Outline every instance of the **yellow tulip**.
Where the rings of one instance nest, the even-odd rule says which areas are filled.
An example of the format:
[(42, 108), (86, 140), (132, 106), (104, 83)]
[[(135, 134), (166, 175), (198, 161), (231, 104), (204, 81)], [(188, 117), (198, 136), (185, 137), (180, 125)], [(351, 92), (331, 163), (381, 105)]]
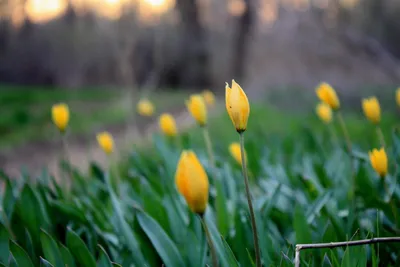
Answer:
[(165, 113), (161, 115), (159, 119), (159, 125), (161, 130), (165, 135), (170, 136), (176, 136), (177, 134), (177, 130), (176, 123), (174, 118), (171, 114)]
[(215, 97), (213, 93), (209, 90), (204, 90), (202, 94), (203, 97), (205, 101), (208, 106), (213, 106), (215, 103)]
[(190, 113), (200, 126), (202, 126), (206, 125), (207, 121), (207, 110), (206, 105), (202, 96), (197, 94), (196, 95), (192, 95), (188, 101), (186, 101), (186, 105)]
[[(230, 143), (229, 150), (233, 158), (241, 165), (242, 165), (242, 159), (241, 155), (240, 144), (236, 142), (231, 144)], [(247, 155), (245, 151), (245, 159), (247, 163)]]
[(184, 150), (181, 154), (180, 159), (179, 159), (175, 176), (175, 182), (178, 190), (184, 197), (189, 207), (192, 211), (201, 215), (205, 212), (207, 206), (209, 194), (209, 184), (207, 175), (204, 169), (196, 155), (193, 151), (189, 150)]
[(137, 110), (140, 115), (145, 116), (152, 116), (154, 112), (155, 109), (153, 103), (147, 99), (143, 99), (139, 101), (137, 105)]
[(96, 138), (100, 147), (106, 154), (110, 154), (113, 152), (114, 148), (114, 143), (113, 138), (111, 134), (107, 132), (102, 132), (98, 134), (97, 134)]
[(396, 102), (399, 107), (400, 107), (400, 89), (399, 87), (396, 91)]
[(374, 170), (382, 177), (383, 177), (387, 174), (388, 168), (388, 160), (387, 155), (383, 147), (379, 150), (375, 149), (374, 148), (372, 152), (369, 152), (369, 156), (371, 164)]
[(316, 112), (318, 116), (323, 122), (327, 123), (331, 122), (332, 118), (332, 111), (329, 105), (328, 105), (323, 102), (322, 102), (318, 104), (316, 108)]
[(69, 119), (70, 113), (69, 115), (69, 110), (68, 106), (64, 103), (59, 103), (61, 104), (56, 104), (52, 106), (52, 111), (51, 109), (52, 115), (52, 119), (57, 128), (62, 132), (64, 132), (66, 129), (68, 125)]
[(380, 122), (381, 114), (380, 110), (380, 106), (379, 102), (376, 97), (370, 97), (372, 98), (363, 99), (362, 102), (362, 107), (365, 115), (371, 122), (376, 123), (376, 124)]
[(229, 87), (228, 83), (226, 83), (225, 92), (226, 108), (230, 118), (237, 131), (240, 133), (245, 131), (247, 127), (248, 118), (250, 113), (250, 107), (248, 99), (245, 93), (238, 83), (232, 80), (232, 88)]
[(319, 99), (323, 102), (329, 105), (332, 109), (337, 110), (340, 106), (340, 102), (337, 96), (336, 92), (329, 84), (325, 83), (321, 83), (318, 87), (317, 86), (316, 93)]

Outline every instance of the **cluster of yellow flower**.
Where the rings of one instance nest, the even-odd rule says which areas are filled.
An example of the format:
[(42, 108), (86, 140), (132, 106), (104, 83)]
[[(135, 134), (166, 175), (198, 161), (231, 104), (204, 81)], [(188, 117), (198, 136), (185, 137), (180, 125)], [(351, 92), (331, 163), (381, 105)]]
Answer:
[[(374, 149), (371, 151), (369, 153), (370, 162), (373, 168), (381, 177), (385, 177), (387, 173), (388, 169), (388, 158), (384, 148), (385, 146), (384, 138), (379, 124), (381, 120), (381, 111), (379, 102), (376, 97), (372, 97), (368, 98), (362, 99), (362, 107), (365, 117), (377, 126), (377, 132), (379, 136), (381, 143), (382, 148), (378, 149)], [(332, 122), (333, 111), (338, 111), (340, 107), (340, 102), (335, 90), (334, 91), (333, 87), (326, 83), (322, 83), (316, 88), (316, 93), (321, 102), (317, 104), (316, 111), (317, 115), (323, 122), (328, 123)], [(396, 92), (396, 102), (400, 107), (400, 87)]]

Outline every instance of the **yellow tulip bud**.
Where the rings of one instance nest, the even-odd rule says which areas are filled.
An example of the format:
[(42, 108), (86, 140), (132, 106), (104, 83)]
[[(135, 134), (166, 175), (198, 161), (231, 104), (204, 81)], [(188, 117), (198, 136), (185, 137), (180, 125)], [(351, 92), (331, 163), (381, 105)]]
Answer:
[(399, 107), (400, 107), (400, 89), (399, 87), (396, 91), (396, 102)]
[(153, 104), (147, 99), (143, 99), (139, 101), (137, 105), (137, 110), (140, 115), (145, 116), (152, 116), (154, 112), (155, 109)]
[(250, 113), (250, 107), (248, 99), (245, 93), (238, 83), (232, 80), (232, 88), (229, 87), (228, 83), (226, 83), (225, 92), (226, 108), (230, 118), (232, 122), (236, 129), (239, 133), (245, 131), (247, 127), (248, 118)]
[(375, 149), (374, 148), (372, 152), (369, 152), (369, 156), (371, 164), (374, 170), (382, 177), (383, 177), (387, 174), (388, 168), (388, 160), (387, 155), (383, 147), (379, 150)]
[(64, 132), (66, 129), (68, 125), (69, 119), (69, 109), (67, 105), (63, 103), (59, 103), (61, 104), (56, 104), (52, 106), (52, 119), (54, 123), (61, 132)]
[(177, 134), (177, 130), (176, 123), (174, 118), (171, 114), (165, 113), (161, 115), (159, 119), (159, 125), (161, 130), (165, 135), (170, 136), (176, 136)]
[[(242, 165), (242, 161), (240, 145), (240, 144), (236, 142), (231, 144), (230, 143), (229, 150), (233, 158), (241, 165)], [(245, 159), (247, 163), (247, 155), (245, 150)]]
[(202, 94), (203, 97), (205, 101), (208, 106), (213, 106), (215, 103), (215, 97), (213, 93), (209, 90), (204, 90)]
[(110, 154), (113, 152), (114, 148), (114, 143), (113, 138), (111, 134), (107, 132), (102, 132), (98, 134), (97, 134), (96, 138), (97, 138), (98, 143), (101, 148), (106, 154)]
[(175, 176), (175, 182), (178, 190), (184, 197), (189, 207), (192, 211), (201, 215), (205, 212), (207, 206), (209, 194), (209, 184), (207, 175), (204, 169), (196, 155), (193, 151), (189, 150), (184, 150), (181, 154), (180, 159), (179, 159)]
[(329, 105), (328, 105), (323, 102), (322, 102), (318, 104), (316, 108), (316, 112), (318, 116), (323, 122), (327, 123), (331, 122), (332, 118), (332, 111)]
[(207, 110), (203, 97), (200, 95), (192, 95), (188, 101), (186, 101), (186, 105), (190, 113), (200, 126), (202, 126), (206, 125), (207, 121)]
[(376, 124), (380, 122), (381, 114), (380, 110), (380, 106), (379, 102), (376, 97), (370, 97), (372, 98), (363, 99), (362, 102), (362, 107), (365, 115), (371, 122), (376, 123)]
[(322, 83), (317, 87), (316, 91), (318, 98), (323, 102), (329, 105), (332, 109), (337, 110), (340, 106), (340, 102), (337, 96), (336, 92), (329, 84), (325, 83)]

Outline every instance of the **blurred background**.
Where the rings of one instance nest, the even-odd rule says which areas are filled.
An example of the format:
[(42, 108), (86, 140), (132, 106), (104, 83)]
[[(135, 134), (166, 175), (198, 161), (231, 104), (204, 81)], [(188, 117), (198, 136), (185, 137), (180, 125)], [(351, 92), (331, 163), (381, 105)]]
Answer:
[[(84, 158), (96, 158), (96, 153), (86, 147), (94, 143), (93, 133), (107, 128), (120, 140), (137, 135), (145, 136), (156, 128), (156, 119), (133, 119), (134, 107), (140, 97), (147, 97), (154, 101), (158, 112), (169, 111), (176, 115), (179, 123), (185, 124), (188, 117), (181, 115), (184, 100), (190, 92), (209, 89), (220, 95), (224, 95), (224, 83), (233, 78), (240, 83), (251, 98), (262, 99), (267, 92), (285, 91), (286, 105), (295, 102), (291, 89), (296, 88), (296, 100), (304, 92), (311, 92), (321, 80), (331, 83), (341, 94), (360, 97), (363, 91), (371, 88), (388, 96), (400, 82), (400, 2), (396, 0), (0, 0), (0, 166), (11, 172), (22, 165), (38, 169), (55, 161), (59, 143), (50, 120), (50, 108), (53, 103), (61, 101), (69, 104), (72, 115), (70, 127), (72, 161), (78, 164)], [(132, 125), (132, 120), (143, 132), (139, 132)]]

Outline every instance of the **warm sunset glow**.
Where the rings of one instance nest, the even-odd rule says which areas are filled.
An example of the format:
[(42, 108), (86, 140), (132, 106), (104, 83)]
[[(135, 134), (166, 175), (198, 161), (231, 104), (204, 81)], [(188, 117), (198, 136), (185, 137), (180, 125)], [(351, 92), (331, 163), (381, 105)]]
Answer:
[(152, 6), (159, 7), (157, 6), (161, 6), (167, 1), (163, 0), (145, 0), (143, 1)]
[(138, 2), (138, 8), (139, 16), (140, 16), (142, 20), (149, 22), (156, 20), (161, 15), (168, 12), (169, 11), (175, 6), (175, 0), (137, 0)]
[(53, 19), (64, 13), (66, 9), (68, 4), (66, 0), (28, 0), (25, 5), (25, 9), (26, 13), (30, 20), (38, 23), (45, 22), (49, 20)]

